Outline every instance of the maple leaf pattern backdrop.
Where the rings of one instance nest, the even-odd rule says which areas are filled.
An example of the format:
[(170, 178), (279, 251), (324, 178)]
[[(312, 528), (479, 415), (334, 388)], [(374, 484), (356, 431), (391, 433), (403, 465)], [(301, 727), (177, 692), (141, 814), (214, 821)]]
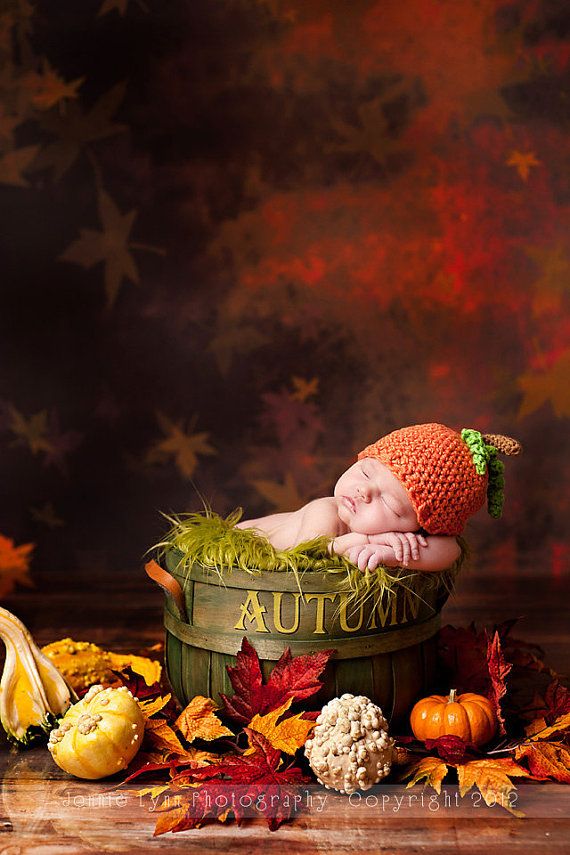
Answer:
[(0, 9), (0, 180), (3, 259), (0, 322), (0, 536), (5, 546), (1, 591), (29, 581), (28, 560), (33, 542), (32, 579), (48, 578), (51, 567), (139, 573), (141, 555), (166, 529), (159, 512), (198, 510), (204, 500), (223, 514), (242, 504), (250, 515), (287, 509), (330, 491), (336, 477), (364, 445), (395, 427), (429, 420), (513, 434), (526, 446), (523, 458), (507, 462), (507, 508), (500, 524), (481, 514), (469, 526), (479, 572), (523, 573), (525, 566), (558, 575), (567, 561), (569, 393), (570, 159), (568, 154), (570, 9), (558, 0), (408, 0), (199, 0), (165, 3), (154, 0), (3, 0)]

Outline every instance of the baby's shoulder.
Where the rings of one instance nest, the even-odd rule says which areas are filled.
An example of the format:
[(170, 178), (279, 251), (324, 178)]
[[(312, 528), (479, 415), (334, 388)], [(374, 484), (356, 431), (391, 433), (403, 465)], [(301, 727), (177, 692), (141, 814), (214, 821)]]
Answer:
[(338, 516), (338, 512), (336, 500), (332, 497), (325, 497), (311, 501), (301, 509), (302, 517), (302, 529), (306, 532), (310, 531), (315, 533), (311, 536), (325, 535), (332, 536), (337, 536), (340, 532), (342, 524)]

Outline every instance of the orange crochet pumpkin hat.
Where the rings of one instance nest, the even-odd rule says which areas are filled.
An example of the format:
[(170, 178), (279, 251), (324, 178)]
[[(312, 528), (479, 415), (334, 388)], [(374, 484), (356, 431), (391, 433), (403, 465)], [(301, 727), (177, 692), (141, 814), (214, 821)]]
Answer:
[(360, 452), (358, 459), (372, 456), (388, 467), (406, 489), (420, 525), (429, 534), (457, 535), (461, 533), (468, 518), (481, 508), (487, 497), (489, 513), (495, 517), (501, 516), (503, 500), (503, 464), (497, 457), (498, 450), (507, 455), (517, 454), (522, 450), (519, 442), (511, 438), (492, 434), (483, 435), (476, 430), (464, 429), (460, 433), (441, 424), (431, 423), (402, 428), (383, 437)]

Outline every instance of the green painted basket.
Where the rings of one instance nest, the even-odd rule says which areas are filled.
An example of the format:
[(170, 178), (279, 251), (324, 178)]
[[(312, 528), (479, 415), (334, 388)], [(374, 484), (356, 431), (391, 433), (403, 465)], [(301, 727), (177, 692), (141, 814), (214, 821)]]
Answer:
[(374, 700), (390, 720), (398, 722), (406, 718), (416, 700), (433, 690), (436, 662), (436, 634), (440, 626), (440, 611), (450, 592), (443, 585), (426, 591), (419, 597), (403, 584), (398, 585), (375, 604), (370, 601), (353, 606), (339, 575), (325, 572), (305, 572), (302, 578), (303, 596), (299, 591), (295, 577), (287, 572), (250, 573), (236, 569), (224, 573), (223, 582), (216, 573), (195, 565), (182, 569), (183, 554), (172, 548), (165, 557), (162, 578), (153, 577), (165, 590), (166, 669), (173, 691), (183, 706), (197, 694), (218, 699), (219, 693), (234, 694), (225, 666), (234, 665), (244, 634), (257, 650), (265, 679), (287, 646), (294, 655), (334, 648), (336, 652), (325, 671), (323, 688), (311, 700), (311, 708), (319, 708), (330, 699), (345, 692), (364, 695)]

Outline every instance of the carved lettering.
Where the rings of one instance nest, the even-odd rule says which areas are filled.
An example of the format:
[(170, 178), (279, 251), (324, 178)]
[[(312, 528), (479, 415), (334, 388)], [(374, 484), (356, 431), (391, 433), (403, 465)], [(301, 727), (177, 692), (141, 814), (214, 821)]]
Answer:
[(408, 618), (406, 610), (406, 607), (409, 607), (410, 615), (412, 620), (416, 620), (418, 618), (420, 602), (420, 597), (413, 592), (405, 588), (404, 593), (404, 597), (402, 613), (402, 622), (407, 622)]
[(237, 622), (233, 628), (237, 630), (245, 630), (245, 619), (247, 618), (249, 622), (256, 622), (255, 632), (269, 632), (263, 616), (267, 611), (266, 607), (259, 602), (258, 591), (254, 590), (248, 590), (246, 599), (241, 605), (241, 613)]
[(377, 629), (376, 616), (379, 618), (381, 627), (384, 628), (387, 622), (389, 615), (391, 614), (390, 626), (397, 625), (397, 596), (392, 595), (387, 598), (387, 603), (384, 602), (385, 598), (383, 597), (378, 601), (375, 608), (372, 612), (369, 627), (371, 629)]
[(325, 608), (325, 601), (328, 600), (334, 602), (337, 595), (336, 593), (311, 593), (305, 595), (305, 600), (308, 602), (312, 600), (316, 600), (316, 610), (314, 634), (325, 634), (324, 622)]
[(291, 634), (298, 631), (300, 620), (300, 600), (301, 594), (298, 592), (291, 593), (294, 599), (294, 615), (292, 625), (288, 628), (283, 626), (281, 615), (283, 592), (273, 592), (273, 611), (274, 623), (276, 631), (283, 634)]
[(339, 617), (339, 621), (341, 629), (346, 632), (355, 632), (361, 629), (364, 617), (364, 603), (361, 603), (358, 617), (358, 621), (356, 625), (350, 626), (347, 619), (347, 594), (342, 594), (341, 599)]

